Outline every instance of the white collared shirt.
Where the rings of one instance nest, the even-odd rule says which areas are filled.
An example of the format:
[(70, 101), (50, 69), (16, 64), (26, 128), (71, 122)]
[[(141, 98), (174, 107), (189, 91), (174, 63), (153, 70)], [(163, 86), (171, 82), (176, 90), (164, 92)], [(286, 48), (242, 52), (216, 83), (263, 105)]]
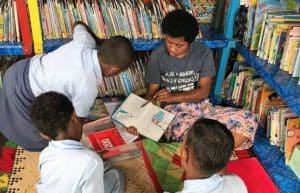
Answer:
[(104, 168), (102, 159), (94, 152), (83, 146), (80, 142), (72, 140), (63, 140), (59, 141), (50, 141), (48, 146), (41, 152), (40, 156), (39, 165), (39, 169), (41, 177), (39, 181), (36, 186), (39, 193), (104, 193), (104, 181), (103, 183)]
[(215, 174), (209, 178), (205, 179), (186, 180), (184, 181), (184, 185), (182, 191), (177, 193), (246, 193), (248, 192), (246, 187), (243, 181), (236, 175), (227, 175), (221, 176), (217, 174)]
[(57, 49), (47, 54), (36, 55), (31, 59), (29, 71), (29, 79), (31, 88), (34, 95), (37, 96), (48, 91), (55, 91), (66, 95), (73, 103), (77, 116), (82, 117), (86, 117), (98, 93), (97, 87), (99, 82), (103, 79), (97, 55), (96, 44), (95, 40), (92, 37), (86, 30), (85, 26), (78, 24), (74, 29), (73, 40), (63, 45)]

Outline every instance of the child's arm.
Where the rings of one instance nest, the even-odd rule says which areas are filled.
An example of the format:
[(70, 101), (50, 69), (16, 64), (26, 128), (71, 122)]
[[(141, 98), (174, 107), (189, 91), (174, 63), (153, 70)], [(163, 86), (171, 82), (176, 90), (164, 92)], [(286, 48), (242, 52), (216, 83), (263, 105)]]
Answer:
[(73, 26), (73, 31), (74, 33), (74, 29), (76, 25), (81, 25), (85, 26), (85, 27), (87, 31), (92, 37), (96, 42), (97, 45), (101, 45), (101, 43), (105, 40), (102, 40), (99, 38), (97, 36), (90, 28), (88, 25), (81, 21), (76, 21)]

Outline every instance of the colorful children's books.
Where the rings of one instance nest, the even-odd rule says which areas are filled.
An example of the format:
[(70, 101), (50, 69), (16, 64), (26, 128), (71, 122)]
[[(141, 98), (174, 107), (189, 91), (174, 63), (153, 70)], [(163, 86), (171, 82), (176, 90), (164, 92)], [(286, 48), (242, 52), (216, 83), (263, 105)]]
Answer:
[(264, 28), (263, 20), (264, 18), (264, 13), (273, 12), (285, 11), (290, 10), (294, 11), (295, 10), (295, 6), (290, 6), (286, 0), (275, 0), (277, 1), (271, 0), (258, 0), (257, 3), (253, 28), (252, 35), (252, 40), (250, 48), (252, 50), (257, 50), (259, 46), (259, 41), (261, 34), (261, 32)]
[(211, 23), (213, 18), (214, 10), (215, 12), (216, 2), (218, 1), (214, 0), (190, 0), (192, 7), (192, 11), (194, 16), (200, 24), (201, 23)]
[(128, 96), (124, 102), (116, 111), (113, 115), (112, 118), (127, 127), (133, 126), (137, 129), (140, 134), (153, 140), (158, 141), (161, 137), (166, 129), (173, 119), (174, 115), (155, 105), (151, 102), (144, 99), (132, 93)]

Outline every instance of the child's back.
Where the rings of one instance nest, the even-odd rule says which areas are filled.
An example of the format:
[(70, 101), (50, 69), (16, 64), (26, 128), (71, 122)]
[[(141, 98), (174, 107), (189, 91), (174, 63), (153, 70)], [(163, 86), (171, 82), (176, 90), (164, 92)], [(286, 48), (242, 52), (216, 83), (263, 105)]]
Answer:
[(104, 192), (103, 176), (104, 172), (104, 168), (102, 159), (94, 152), (90, 150), (83, 146), (80, 142), (73, 140), (60, 140), (58, 141), (50, 141), (48, 146), (41, 153), (39, 163), (39, 168), (41, 176), (40, 180), (37, 185), (38, 192), (100, 192)]

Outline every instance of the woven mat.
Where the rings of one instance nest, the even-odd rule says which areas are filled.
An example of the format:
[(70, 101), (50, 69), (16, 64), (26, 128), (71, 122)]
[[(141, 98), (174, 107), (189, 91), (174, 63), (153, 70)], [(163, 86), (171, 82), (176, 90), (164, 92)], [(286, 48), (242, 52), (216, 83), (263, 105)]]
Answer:
[[(35, 193), (36, 191), (35, 185), (39, 178), (38, 167), (38, 163), (39, 153), (35, 152), (30, 152), (18, 147), (17, 149), (16, 156), (12, 173), (10, 179), (8, 188), (7, 193)], [(148, 175), (147, 170), (144, 165), (143, 158), (141, 156), (134, 158), (125, 160), (113, 163), (114, 167), (119, 168), (123, 170), (125, 175), (125, 193), (154, 193), (155, 191), (152, 185), (152, 181)]]
[(31, 152), (27, 151), (20, 147), (18, 147), (16, 153), (13, 169), (9, 182), (7, 193), (32, 193), (36, 192), (35, 184), (39, 178), (38, 168), (38, 163), (39, 153), (35, 152)]

